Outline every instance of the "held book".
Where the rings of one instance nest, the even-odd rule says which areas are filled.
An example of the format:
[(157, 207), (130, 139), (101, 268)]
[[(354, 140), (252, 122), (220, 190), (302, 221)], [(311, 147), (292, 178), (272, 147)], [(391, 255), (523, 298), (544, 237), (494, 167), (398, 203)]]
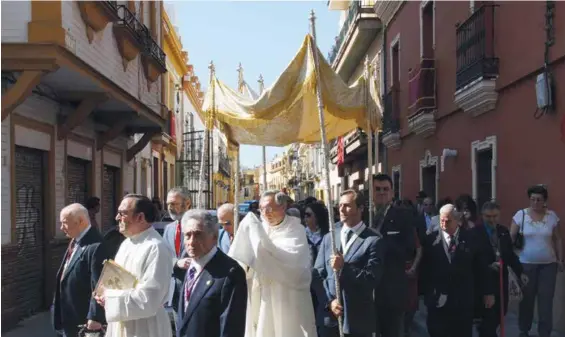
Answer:
[(137, 283), (137, 278), (131, 273), (116, 263), (112, 260), (105, 260), (103, 263), (103, 269), (100, 277), (94, 292), (98, 296), (104, 295), (103, 294), (104, 289), (112, 289), (123, 290), (136, 288), (135, 287)]

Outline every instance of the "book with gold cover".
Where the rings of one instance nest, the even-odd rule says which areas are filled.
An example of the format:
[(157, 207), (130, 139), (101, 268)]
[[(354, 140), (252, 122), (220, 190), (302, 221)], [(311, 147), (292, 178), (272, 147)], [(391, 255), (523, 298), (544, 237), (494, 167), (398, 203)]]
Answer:
[(105, 260), (103, 263), (103, 269), (100, 277), (94, 292), (98, 296), (103, 296), (103, 289), (116, 289), (121, 290), (132, 289), (136, 286), (137, 282), (137, 278), (131, 273), (116, 263), (112, 260)]

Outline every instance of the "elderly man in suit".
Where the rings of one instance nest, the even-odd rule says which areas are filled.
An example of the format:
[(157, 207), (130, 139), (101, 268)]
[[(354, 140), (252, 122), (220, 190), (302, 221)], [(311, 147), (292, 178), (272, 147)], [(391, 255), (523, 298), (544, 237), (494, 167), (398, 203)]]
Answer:
[(373, 226), (376, 231), (381, 234), (386, 248), (384, 260), (384, 272), (382, 280), (376, 288), (375, 295), (375, 303), (377, 310), (377, 337), (400, 337), (404, 335), (404, 316), (408, 304), (409, 284), (408, 276), (405, 269), (406, 263), (413, 260), (416, 247), (416, 236), (413, 231), (417, 221), (414, 211), (401, 207), (394, 206), (392, 202), (394, 194), (392, 179), (387, 174), (376, 174), (373, 179), (374, 192), (373, 196), (376, 209)]
[(483, 304), (486, 309), (493, 307), (495, 301), (494, 292), (494, 283), (491, 278), (485, 253), (472, 231), (461, 227), (462, 221), (462, 214), (456, 210), (454, 205), (446, 204), (440, 210), (440, 230), (428, 234), (424, 246), (424, 253), (422, 274), (425, 287), (424, 293), (425, 303), (428, 309), (427, 325), (429, 336), (434, 337), (471, 337), (473, 321), (475, 295), (481, 296)]
[(85, 325), (90, 330), (100, 330), (105, 321), (104, 308), (97, 304), (92, 296), (102, 269), (103, 260), (107, 258), (104, 249), (100, 244), (102, 237), (98, 230), (90, 225), (88, 210), (80, 204), (76, 203), (67, 206), (60, 212), (61, 229), (71, 240), (60, 267), (57, 273), (53, 310), (53, 322), (55, 330), (62, 336), (74, 337), (78, 335), (78, 325)]
[(163, 235), (164, 242), (173, 254), (173, 268), (172, 283), (174, 283), (174, 290), (170, 295), (171, 297), (168, 304), (174, 308), (178, 307), (177, 298), (185, 276), (186, 271), (190, 263), (190, 259), (186, 255), (181, 227), (181, 220), (184, 214), (190, 209), (191, 205), (190, 193), (188, 189), (184, 187), (174, 187), (168, 192), (166, 202), (169, 215), (173, 221), (165, 227)]
[(234, 205), (230, 203), (225, 203), (217, 208), (217, 215), (218, 221), (221, 226), (219, 230), (218, 247), (220, 250), (226, 254), (228, 254), (230, 247), (234, 237)]
[[(327, 233), (324, 237), (315, 264), (315, 279), (322, 279), (325, 291), (325, 299), (328, 310), (324, 322), (325, 327), (319, 329), (322, 337), (335, 337), (339, 336), (336, 317), (343, 317), (343, 331), (346, 336), (357, 337), (373, 336), (376, 326), (373, 298), (374, 287), (379, 284), (383, 270), (384, 247), (383, 241), (379, 235), (362, 221), (363, 208), (364, 202), (362, 196), (353, 190), (347, 190), (341, 193), (339, 207), (341, 224), (339, 223), (334, 232)], [(335, 277), (339, 277), (341, 288), (341, 304), (338, 303), (335, 285)], [(334, 235), (338, 252), (334, 254), (331, 244), (331, 235)]]
[(218, 232), (218, 225), (209, 213), (203, 210), (190, 210), (182, 218), (182, 228), (185, 248), (191, 260), (180, 294), (179, 299), (176, 337), (243, 337), (245, 333), (246, 312), (247, 304), (247, 286), (245, 273), (241, 266), (234, 260), (217, 248)]

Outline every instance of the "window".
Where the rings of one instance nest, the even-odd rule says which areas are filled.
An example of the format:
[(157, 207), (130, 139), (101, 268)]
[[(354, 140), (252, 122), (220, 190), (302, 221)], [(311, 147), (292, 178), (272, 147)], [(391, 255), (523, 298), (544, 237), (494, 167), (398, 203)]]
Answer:
[(477, 203), (478, 207), (482, 207), (483, 203), (490, 200), (496, 199), (496, 178), (497, 156), (497, 141), (496, 136), (491, 136), (482, 141), (474, 141), (471, 145), (471, 157), (472, 179), (473, 197)]
[(399, 165), (397, 166), (393, 166), (392, 169), (392, 178), (393, 184), (394, 196), (395, 200), (400, 200), (402, 196), (401, 193), (402, 188), (401, 179), (401, 166)]
[(399, 33), (391, 43), (390, 48), (391, 70), (391, 86), (397, 87), (400, 81), (400, 69), (399, 48), (400, 36)]
[(425, 191), (427, 195), (432, 197), (436, 202), (438, 199), (439, 169), (438, 168), (438, 156), (431, 156), (431, 153), (428, 149), (425, 153), (424, 158), (420, 161), (419, 165), (420, 169), (420, 190)]
[(429, 59), (434, 59), (435, 39), (435, 1), (422, 1), (421, 5), (420, 20), (420, 53), (422, 58)]

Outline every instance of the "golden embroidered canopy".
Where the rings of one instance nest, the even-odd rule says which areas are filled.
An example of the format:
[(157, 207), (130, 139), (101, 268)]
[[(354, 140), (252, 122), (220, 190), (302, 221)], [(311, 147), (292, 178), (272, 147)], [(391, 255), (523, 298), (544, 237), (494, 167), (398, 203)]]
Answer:
[[(380, 127), (380, 105), (373, 99), (367, 99), (365, 93), (365, 81), (363, 77), (350, 87), (336, 74), (317, 48), (312, 46), (313, 40), (311, 36), (307, 35), (299, 51), (285, 70), (271, 87), (267, 89), (257, 98), (230, 88), (221, 81), (214, 77), (205, 96), (202, 110), (207, 114), (214, 112), (215, 119), (220, 122), (227, 137), (233, 145), (244, 144), (270, 146), (283, 146), (293, 143), (313, 143), (320, 142), (320, 128), (316, 90), (316, 70), (313, 51), (318, 53), (322, 97), (324, 108), (327, 139), (333, 139), (359, 127), (367, 130), (367, 111), (371, 111), (371, 123), (373, 131)], [(206, 120), (206, 116), (201, 115), (202, 120)], [(372, 84), (371, 89), (378, 87)], [(370, 93), (367, 97), (375, 97)]]

